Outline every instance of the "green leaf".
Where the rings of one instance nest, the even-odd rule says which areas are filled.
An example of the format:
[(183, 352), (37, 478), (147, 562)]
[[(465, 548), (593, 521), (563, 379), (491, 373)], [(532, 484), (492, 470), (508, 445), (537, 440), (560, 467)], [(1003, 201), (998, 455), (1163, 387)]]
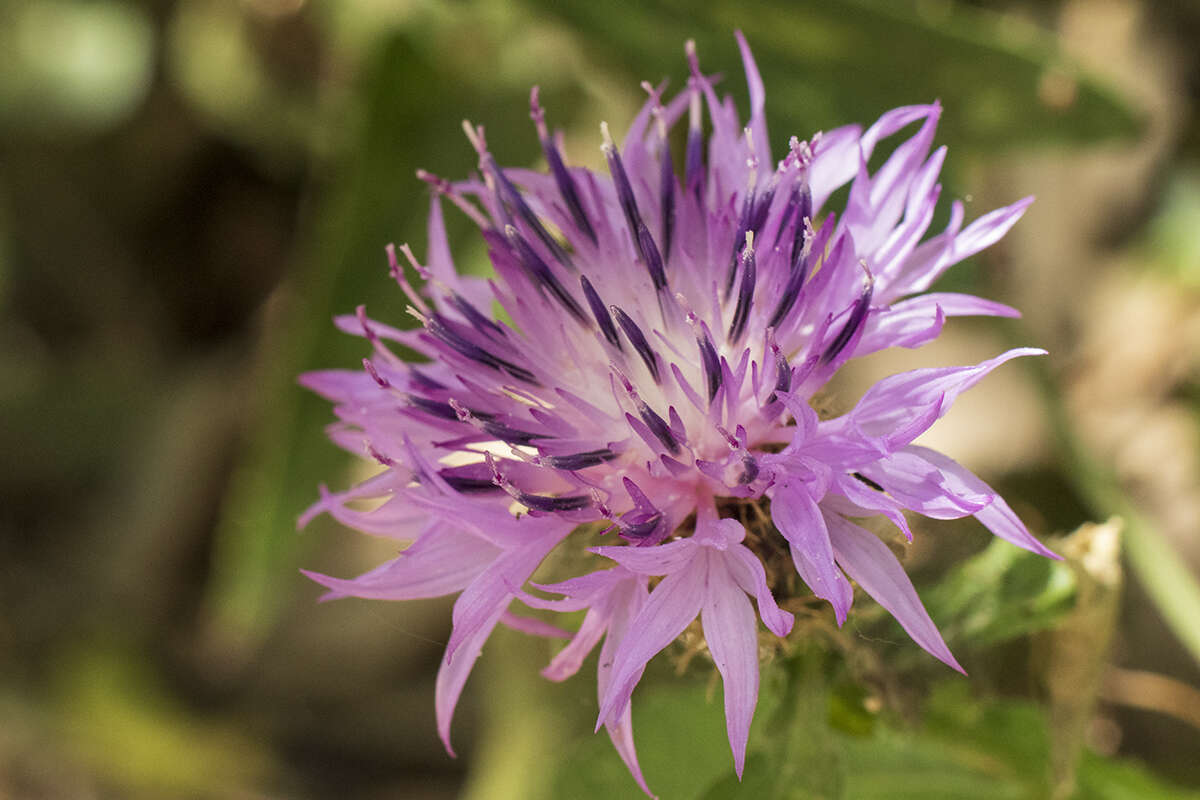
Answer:
[(1081, 142), (1134, 135), (1139, 128), (1134, 114), (1111, 88), (1067, 59), (1050, 34), (1012, 19), (954, 2), (938, 3), (939, 13), (929, 13), (930, 4), (805, 0), (728, 0), (697, 7), (682, 0), (661, 0), (624, 6), (620, 13), (586, 0), (532, 0), (580, 31), (581, 44), (604, 65), (627, 70), (631, 78), (656, 80), (663, 75), (682, 77), (681, 41), (664, 40), (663, 30), (696, 40), (705, 70), (724, 74), (723, 90), (745, 97), (740, 60), (730, 34), (738, 27), (747, 35), (766, 86), (768, 118), (778, 146), (786, 134), (804, 135), (852, 122), (869, 123), (887, 108), (941, 99), (947, 109), (939, 136), (952, 145), (987, 149), (1039, 143)]
[(1001, 540), (994, 540), (980, 553), (954, 568), (924, 599), (933, 618), (937, 619), (947, 639), (976, 646), (994, 644), (1053, 627), (1073, 609), (1076, 597), (1076, 577), (1068, 565), (1021, 549)]

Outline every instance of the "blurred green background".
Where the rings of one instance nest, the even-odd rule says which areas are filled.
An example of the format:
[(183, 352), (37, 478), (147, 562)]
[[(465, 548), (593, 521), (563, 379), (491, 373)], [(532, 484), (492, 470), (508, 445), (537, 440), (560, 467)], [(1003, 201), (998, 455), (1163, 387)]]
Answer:
[[(383, 245), (408, 241), (423, 254), (427, 194), (416, 168), (459, 178), (476, 165), (458, 122), (482, 123), (502, 164), (539, 163), (526, 97), (536, 83), (572, 162), (599, 165), (598, 121), (624, 126), (640, 102), (639, 80), (684, 79), (683, 40), (696, 38), (703, 63), (747, 109), (732, 28), (744, 29), (764, 75), (773, 145), (850, 122), (868, 123), (893, 106), (941, 98), (947, 193), (967, 200), (968, 218), (1032, 192), (1040, 199), (1004, 243), (949, 276), (946, 288), (973, 290), (1025, 310), (1021, 323), (956, 320), (934, 346), (869, 358), (837, 389), (848, 397), (872, 377), (912, 366), (976, 362), (1014, 341), (1049, 348), (1049, 360), (992, 377), (936, 428), (930, 439), (998, 485), (1034, 530), (1072, 556), (1056, 567), (992, 545), (975, 524), (924, 523), (907, 564), (972, 679), (950, 678), (867, 605), (841, 634), (816, 612), (810, 628), (824, 651), (793, 662), (813, 672), (808, 696), (793, 698), (768, 668), (744, 791), (756, 797), (1200, 797), (1200, 129), (1200, 4), (1128, 0), (849, 2), (754, 0), (710, 4), (397, 0), (0, 0), (0, 798), (446, 798), (635, 796), (605, 737), (588, 736), (596, 699), (587, 671), (562, 687), (536, 677), (554, 647), (498, 631), (469, 684), (454, 727), (459, 760), (444, 755), (433, 727), (433, 676), (449, 626), (449, 602), (323, 604), (300, 566), (347, 576), (391, 555), (390, 547), (319, 520), (297, 534), (294, 521), (323, 483), (348, 486), (356, 468), (321, 435), (332, 411), (294, 384), (303, 369), (357, 365), (364, 343), (336, 332), (329, 319), (365, 301), (373, 316), (402, 323), (405, 301), (387, 275)], [(659, 664), (634, 716), (647, 776), (664, 797), (735, 797), (709, 666), (698, 659), (681, 675)], [(460, 265), (486, 270), (479, 238), (450, 214)]]

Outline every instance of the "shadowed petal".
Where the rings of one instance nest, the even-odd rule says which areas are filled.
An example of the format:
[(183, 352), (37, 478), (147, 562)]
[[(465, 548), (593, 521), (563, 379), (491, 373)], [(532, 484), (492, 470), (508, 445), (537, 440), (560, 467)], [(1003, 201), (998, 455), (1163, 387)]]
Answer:
[(836, 566), (825, 521), (818, 506), (802, 485), (780, 483), (772, 496), (771, 515), (776, 526), (789, 542), (797, 569), (814, 594), (827, 600), (833, 605), (838, 624), (843, 623), (852, 602), (852, 589)]
[(507, 607), (503, 605), (493, 609), (468, 636), (463, 639), (454, 658), (450, 656), (449, 649), (444, 655), (435, 683), (435, 709), (439, 735), (448, 753), (452, 756), (456, 755), (451, 745), (450, 728), (455, 707), (471, 670), (481, 651), (482, 647)]

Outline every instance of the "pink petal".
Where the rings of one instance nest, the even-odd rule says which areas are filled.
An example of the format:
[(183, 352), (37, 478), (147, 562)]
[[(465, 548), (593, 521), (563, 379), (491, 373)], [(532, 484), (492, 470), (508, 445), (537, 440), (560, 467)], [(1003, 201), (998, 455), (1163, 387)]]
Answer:
[(975, 385), (992, 370), (1008, 361), (1021, 356), (1043, 355), (1046, 351), (1036, 348), (1017, 348), (974, 366), (918, 369), (885, 378), (870, 388), (852, 411), (842, 419), (850, 419), (868, 435), (879, 436), (898, 430), (918, 409), (924, 409), (932, 402), (940, 400), (937, 419), (945, 414), (959, 394)]
[(604, 635), (609, 621), (608, 609), (591, 608), (587, 613), (577, 632), (568, 644), (554, 656), (550, 663), (541, 673), (546, 679), (557, 682), (563, 681), (576, 673), (581, 666), (583, 661)]
[(632, 711), (631, 704), (627, 704), (617, 719), (606, 722), (605, 727), (614, 747), (634, 779), (645, 794), (653, 798), (657, 797), (648, 788), (637, 758), (632, 729)]
[(630, 571), (647, 576), (660, 576), (681, 570), (692, 560), (696, 552), (697, 544), (689, 539), (683, 539), (651, 547), (613, 546), (601, 546), (589, 548), (590, 552), (612, 559)]
[(488, 623), (497, 607), (506, 609), (514, 596), (515, 590), (522, 586), (552, 548), (570, 532), (569, 528), (542, 534), (526, 544), (503, 554), (474, 580), (463, 592), (455, 603), (452, 614), (452, 631), (446, 650), (447, 658), (451, 658), (466, 639), (479, 627)]
[(456, 755), (450, 742), (450, 727), (454, 711), (464, 685), (484, 644), (505, 610), (505, 606), (498, 606), (462, 641), (455, 657), (451, 658), (449, 650), (445, 653), (435, 682), (435, 709), (439, 735), (448, 753), (452, 756)]
[(998, 537), (1029, 551), (1051, 558), (1058, 559), (1062, 558), (1047, 548), (1032, 535), (1004, 500), (995, 493), (987, 484), (961, 465), (943, 454), (925, 447), (910, 445), (905, 452), (919, 457), (938, 469), (945, 480), (948, 488), (957, 496), (966, 497), (985, 495), (994, 497), (992, 502), (973, 515)]
[(803, 486), (784, 482), (777, 485), (772, 496), (771, 513), (774, 523), (790, 544), (794, 562), (804, 581), (816, 595), (827, 600), (833, 605), (838, 625), (843, 623), (852, 602), (852, 589), (837, 567), (824, 519), (817, 504)]
[(632, 622), (627, 633), (615, 654), (610, 680), (601, 703), (597, 728), (606, 721), (617, 717), (628, 704), (633, 690), (645, 666), (654, 655), (673, 642), (696, 617), (701, 608), (705, 575), (703, 560), (694, 560), (683, 570), (667, 575), (651, 593), (645, 605)]
[(461, 591), (500, 556), (499, 549), (475, 537), (439, 524), (429, 529), (408, 549), (395, 559), (351, 580), (339, 579), (303, 570), (303, 574), (331, 590), (323, 599), (335, 599), (349, 596), (385, 600), (403, 600), (436, 597)]
[(757, 624), (753, 608), (717, 553), (709, 553), (708, 584), (701, 618), (706, 642), (723, 682), (727, 731), (738, 777), (742, 776), (749, 730), (758, 698), (759, 678)]
[(765, 570), (762, 563), (749, 549), (741, 544), (731, 548), (724, 556), (726, 566), (742, 590), (756, 597), (759, 615), (766, 627), (778, 636), (783, 637), (789, 635), (794, 623), (794, 618), (792, 614), (779, 608), (767, 584)]
[(734, 34), (740, 50), (749, 91), (751, 111), (748, 125), (754, 144), (754, 154), (765, 175), (772, 167), (765, 115), (765, 93), (762, 79), (746, 39), (740, 30), (735, 30)]
[(839, 564), (871, 597), (892, 614), (914, 641), (931, 654), (959, 672), (964, 672), (948, 648), (917, 595), (908, 577), (888, 546), (873, 534), (835, 514), (829, 514), (827, 518), (829, 532)]
[(940, 471), (918, 455), (905, 449), (862, 469), (862, 474), (879, 484), (893, 497), (906, 508), (935, 519), (956, 519), (976, 513), (992, 502), (995, 496), (991, 494), (961, 493), (949, 485)]
[(548, 622), (535, 618), (516, 615), (509, 611), (505, 611), (501, 618), (500, 622), (511, 629), (531, 635), (547, 638), (572, 639), (573, 634)]

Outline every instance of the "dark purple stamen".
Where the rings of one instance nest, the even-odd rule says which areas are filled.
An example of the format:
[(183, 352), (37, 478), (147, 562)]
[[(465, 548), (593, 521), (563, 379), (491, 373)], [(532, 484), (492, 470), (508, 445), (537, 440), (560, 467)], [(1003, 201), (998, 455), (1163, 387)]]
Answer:
[(811, 225), (812, 201), (811, 190), (806, 180), (800, 188), (798, 197), (792, 196), (796, 198), (797, 214), (797, 222), (794, 232), (791, 259), (791, 266), (793, 270), (800, 268), (807, 269), (808, 253), (807, 249), (811, 242), (813, 233)]
[(766, 402), (769, 404), (776, 402), (779, 393), (786, 393), (790, 391), (793, 377), (791, 368), (786, 358), (782, 352), (777, 350), (775, 354), (776, 358), (777, 377), (773, 391)]
[(758, 463), (751, 455), (745, 455), (742, 460), (743, 471), (738, 480), (741, 485), (752, 483), (758, 477), (760, 470)]
[(661, 383), (658, 357), (650, 346), (644, 334), (634, 321), (620, 308), (613, 305), (610, 310), (628, 339), (647, 367), (655, 383)]
[(755, 202), (751, 211), (748, 222), (747, 230), (753, 231), (757, 234), (760, 232), (765, 222), (774, 198), (775, 190), (773, 182)]
[(436, 313), (427, 318), (426, 327), (429, 333), (466, 358), (483, 364), (498, 371), (506, 372), (516, 378), (534, 385), (540, 385), (529, 370), (508, 360), (499, 357), (472, 342), (453, 328), (451, 323)]
[(580, 275), (580, 281), (585, 297), (596, 321), (606, 339), (619, 350), (622, 349), (618, 333), (609, 313), (603, 302), (586, 276)]
[[(518, 215), (543, 243), (557, 261), (569, 268), (575, 268), (571, 258), (528, 205), (518, 190), (504, 174), (489, 154), (484, 157), (489, 170), (499, 186), (501, 199), (514, 206)], [(505, 224), (511, 224), (506, 219)]]
[(703, 371), (707, 386), (707, 397), (710, 404), (715, 397), (721, 385), (723, 378), (718, 354), (707, 332), (697, 335), (697, 344), (699, 349)]
[(833, 340), (822, 353), (819, 364), (826, 365), (833, 361), (845, 348), (864, 323), (868, 315), (870, 303), (873, 292), (873, 281), (870, 281), (855, 303), (845, 324)]
[(539, 439), (555, 438), (548, 434), (536, 433), (520, 430), (499, 422), (481, 419), (478, 425), (482, 430), (500, 440), (513, 445), (528, 445)]
[(455, 491), (466, 494), (486, 493), (500, 490), (491, 479), (468, 477), (451, 474), (447, 469), (438, 473), (446, 483)]
[(734, 314), (729, 331), (729, 341), (734, 342), (739, 341), (745, 329), (754, 294), (756, 279), (756, 260), (754, 251), (752, 234), (748, 234), (746, 244), (741, 257), (742, 265), (742, 275), (738, 298)]
[(507, 238), (530, 277), (550, 291), (571, 315), (581, 322), (586, 322), (586, 314), (574, 298), (559, 281), (549, 266), (535, 251), (514, 226), (507, 226), (505, 230)]
[(478, 330), (485, 333), (490, 330), (503, 336), (505, 331), (500, 324), (484, 315), (472, 304), (458, 293), (454, 291), (450, 297), (451, 304)]
[(637, 409), (643, 421), (655, 436), (672, 455), (678, 454), (680, 450), (680, 444), (671, 430), (667, 422), (652, 409), (639, 397), (634, 397)]
[(412, 384), (415, 388), (419, 388), (426, 391), (434, 391), (446, 389), (445, 385), (426, 375), (426, 374), (414, 367), (410, 367), (409, 369)]
[(659, 250), (650, 232), (643, 222), (638, 219), (637, 238), (639, 248), (655, 289), (660, 291), (666, 288), (667, 282), (664, 263)]
[(457, 420), (457, 415), (453, 408), (447, 403), (433, 400), (415, 395), (409, 395), (407, 399), (410, 406), (418, 410), (438, 418), (450, 420)]
[(594, 244), (598, 244), (598, 238), (582, 206), (575, 182), (565, 165), (556, 146), (546, 128), (544, 120), (544, 113), (538, 102), (538, 90), (535, 86), (531, 92), (531, 116), (537, 127), (542, 148), (557, 186), (576, 225)]
[(606, 141), (603, 148), (613, 180), (615, 189), (635, 245), (649, 273), (656, 290), (663, 290), (667, 284), (661, 253), (641, 218), (630, 182), (616, 147), (611, 141)]
[[(436, 417), (449, 420), (459, 419), (458, 413), (450, 403), (433, 400), (428, 398), (410, 394), (406, 399), (411, 407)], [(494, 418), (493, 414), (472, 410), (468, 411), (472, 417), (481, 420), (490, 420)]]
[(669, 145), (664, 132), (662, 143), (662, 151), (660, 175), (660, 204), (662, 211), (662, 229), (663, 243), (662, 254), (664, 262), (669, 262), (672, 243), (675, 212), (675, 174)]
[(623, 520), (619, 523), (620, 537), (638, 546), (645, 546), (656, 544), (658, 540), (651, 538), (662, 523), (664, 515), (660, 512), (651, 514), (644, 519), (636, 522), (627, 522)]
[(533, 510), (550, 513), (571, 511), (583, 509), (591, 505), (591, 498), (582, 495), (570, 496), (544, 496), (521, 491), (514, 488), (509, 494), (522, 504)]
[(618, 455), (610, 449), (606, 448), (559, 456), (542, 456), (539, 460), (539, 464), (557, 469), (574, 471), (601, 464), (613, 459)]
[(858, 472), (852, 472), (851, 476), (874, 490), (881, 492), (885, 491), (881, 485), (869, 478)]
[(752, 231), (750, 225), (756, 193), (756, 188), (752, 185), (744, 199), (737, 232), (733, 242), (733, 252), (730, 259), (730, 264), (727, 274), (723, 294), (723, 298), (728, 298), (734, 287), (743, 248), (747, 232)]
[[(801, 247), (793, 250), (792, 267), (787, 281), (775, 309), (768, 323), (768, 327), (778, 327), (791, 311), (801, 293), (804, 283), (811, 268), (814, 249), (809, 234), (805, 232)], [(834, 265), (839, 260), (845, 241), (845, 236), (839, 238), (826, 262)], [(804, 223), (806, 229), (810, 226)]]

